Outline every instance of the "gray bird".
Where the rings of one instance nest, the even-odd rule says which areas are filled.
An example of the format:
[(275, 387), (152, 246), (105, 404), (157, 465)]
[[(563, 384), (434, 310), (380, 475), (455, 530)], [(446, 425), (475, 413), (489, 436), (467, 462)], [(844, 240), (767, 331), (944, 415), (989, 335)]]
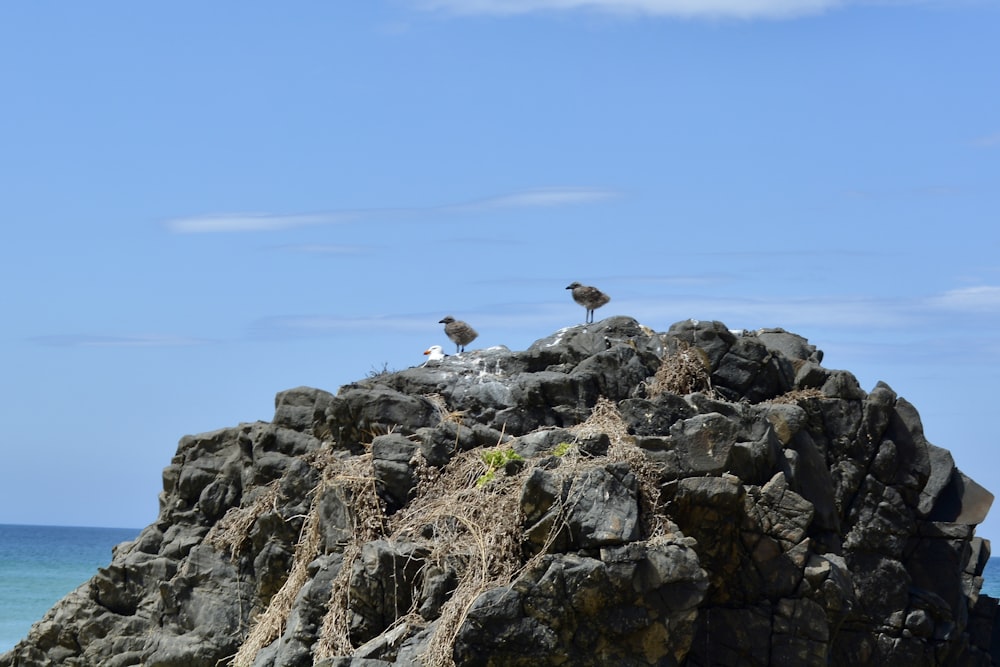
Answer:
[(476, 331), (464, 321), (456, 320), (452, 316), (447, 316), (438, 322), (445, 324), (444, 330), (449, 339), (456, 344), (456, 353), (464, 352), (465, 346), (473, 341), (479, 335)]
[(572, 290), (572, 295), (575, 302), (586, 308), (587, 312), (586, 319), (586, 323), (593, 323), (593, 311), (609, 302), (610, 297), (595, 287), (591, 286), (585, 286), (578, 282), (574, 282), (565, 288)]

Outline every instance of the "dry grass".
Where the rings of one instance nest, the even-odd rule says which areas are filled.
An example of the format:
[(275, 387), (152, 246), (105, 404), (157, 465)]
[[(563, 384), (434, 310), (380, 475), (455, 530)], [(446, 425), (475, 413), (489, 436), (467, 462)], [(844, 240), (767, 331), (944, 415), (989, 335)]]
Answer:
[(441, 423), (448, 422), (461, 425), (465, 411), (453, 411), (448, 408), (446, 400), (441, 394), (434, 393), (423, 396), (433, 405), (439, 417)]
[(292, 567), (284, 584), (271, 598), (265, 611), (255, 618), (249, 633), (230, 664), (234, 667), (251, 667), (259, 650), (273, 642), (283, 632), (294, 601), (303, 586), (308, 580), (308, 566), (318, 555), (321, 541), (317, 499), (321, 496), (321, 492), (317, 492), (312, 507), (303, 524), (294, 554)]
[(319, 638), (314, 648), (315, 660), (341, 655), (349, 655), (353, 648), (350, 639), (350, 608), (349, 585), (354, 563), (360, 554), (362, 545), (386, 535), (387, 524), (383, 505), (377, 494), (371, 454), (350, 459), (334, 480), (352, 500), (353, 537), (343, 550), (341, 566), (332, 583), (331, 593)]
[[(334, 584), (320, 639), (314, 649), (314, 660), (337, 656), (350, 655), (355, 648), (350, 639), (350, 581), (352, 566), (364, 543), (380, 537), (388, 540), (419, 544), (429, 551), (423, 566), (434, 564), (444, 566), (462, 564), (457, 588), (442, 608), (438, 628), (423, 659), (427, 667), (451, 664), (451, 646), (467, 610), (477, 596), (488, 589), (508, 582), (521, 566), (520, 547), (519, 476), (497, 476), (493, 482), (480, 488), (474, 483), (487, 469), (479, 451), (461, 453), (442, 469), (432, 468), (419, 459), (414, 462), (419, 477), (417, 497), (388, 520), (383, 531), (361, 530), (345, 550), (343, 564)], [(363, 494), (374, 486), (363, 483), (358, 489)]]
[(648, 397), (653, 398), (665, 393), (684, 395), (697, 392), (711, 392), (710, 363), (705, 351), (679, 340), (675, 351), (664, 356), (659, 368), (651, 380), (646, 383), (646, 392)]
[(434, 538), (428, 562), (440, 565), (459, 562), (464, 566), (457, 586), (449, 599), (442, 607), (436, 631), (423, 658), (424, 667), (449, 667), (453, 664), (452, 653), (455, 638), (474, 600), (489, 589), (510, 583), (524, 567), (521, 555), (522, 523), (519, 498), (523, 472), (513, 475), (496, 475), (490, 483), (483, 485), (475, 484), (488, 469), (479, 452), (466, 452), (459, 456), (443, 470), (435, 485), (435, 492), (426, 504), (401, 517), (395, 535), (402, 538), (411, 538), (416, 532), (432, 525)]
[(216, 522), (205, 537), (205, 542), (216, 549), (230, 554), (231, 559), (235, 562), (249, 542), (250, 534), (253, 526), (259, 517), (268, 512), (276, 510), (279, 496), (278, 479), (265, 487), (263, 492), (251, 505), (230, 508), (220, 520)]
[[(248, 667), (252, 665), (259, 651), (280, 636), (283, 631), (295, 599), (308, 579), (308, 566), (320, 553), (322, 538), (319, 511), (324, 495), (338, 485), (359, 483), (373, 485), (372, 475), (359, 476), (357, 468), (371, 465), (371, 455), (343, 459), (336, 456), (331, 448), (325, 447), (309, 457), (309, 463), (320, 472), (320, 480), (311, 492), (312, 497), (309, 511), (304, 517), (288, 577), (280, 589), (269, 600), (267, 608), (253, 619), (250, 630), (243, 643), (229, 664), (233, 667)], [(209, 544), (229, 552), (234, 561), (248, 542), (250, 532), (257, 518), (266, 512), (276, 510), (279, 497), (277, 480), (266, 487), (266, 491), (253, 503), (247, 507), (231, 509), (213, 528), (206, 538)], [(384, 525), (381, 507), (375, 496), (375, 509), (364, 499), (354, 505), (356, 522), (354, 534), (368, 536), (382, 531)]]
[(823, 392), (817, 388), (805, 388), (801, 389), (795, 389), (769, 400), (769, 402), (779, 404), (799, 404), (806, 400), (816, 398), (824, 398)]
[(612, 449), (624, 446), (631, 440), (627, 428), (615, 403), (604, 397), (600, 397), (595, 404), (588, 418), (583, 422), (568, 429), (579, 439), (585, 439), (605, 433), (609, 438)]
[[(523, 518), (520, 506), (520, 490), (532, 464), (529, 460), (514, 468), (496, 467), (489, 482), (477, 484), (491, 469), (489, 461), (505, 453), (499, 442), (495, 448), (457, 453), (442, 469), (427, 465), (419, 453), (411, 463), (418, 479), (414, 500), (388, 518), (377, 495), (370, 454), (340, 460), (326, 468), (303, 527), (289, 579), (258, 619), (233, 663), (234, 667), (250, 665), (258, 651), (281, 634), (295, 596), (306, 580), (306, 567), (316, 556), (320, 547), (317, 505), (322, 494), (335, 487), (350, 498), (354, 521), (352, 538), (344, 548), (342, 563), (334, 581), (320, 634), (313, 648), (313, 661), (338, 656), (349, 656), (356, 650), (350, 638), (351, 608), (351, 577), (363, 544), (377, 539), (417, 545), (425, 554), (423, 565), (456, 570), (458, 584), (440, 610), (436, 628), (421, 659), (424, 667), (453, 667), (453, 643), (475, 600), (487, 590), (508, 585), (547, 553), (562, 523), (555, 520), (545, 548), (526, 562), (523, 550)], [(588, 419), (571, 430), (578, 439), (606, 433), (611, 443), (607, 457), (589, 457), (572, 448), (561, 457), (563, 463), (554, 470), (572, 480), (581, 472), (617, 461), (627, 461), (639, 480), (644, 527), (650, 536), (667, 532), (653, 517), (658, 495), (655, 472), (642, 451), (635, 446), (614, 403), (601, 398)], [(413, 607), (395, 623), (426, 624)], [(438, 407), (444, 421), (450, 414), (441, 399)], [(252, 524), (248, 515), (239, 517), (241, 525)], [(414, 607), (421, 601), (414, 595)]]
[[(601, 396), (595, 405), (588, 419), (570, 430), (578, 438), (591, 437), (602, 433), (608, 435), (610, 442), (607, 458), (612, 462), (627, 462), (639, 483), (640, 516), (643, 522), (643, 529), (649, 538), (672, 531), (660, 509), (660, 475), (657, 467), (639, 447), (635, 445), (634, 438), (629, 435), (626, 425), (615, 403)], [(599, 459), (591, 462), (591, 466), (608, 463)]]

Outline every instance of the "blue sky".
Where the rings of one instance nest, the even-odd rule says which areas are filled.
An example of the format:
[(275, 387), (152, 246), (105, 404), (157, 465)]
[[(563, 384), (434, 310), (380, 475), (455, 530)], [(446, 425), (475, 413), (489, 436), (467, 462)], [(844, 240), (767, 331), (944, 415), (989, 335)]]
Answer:
[[(659, 331), (687, 318), (721, 321), (734, 330), (778, 326), (803, 335), (825, 352), (824, 366), (852, 371), (867, 391), (883, 380), (920, 410), (929, 440), (952, 451), (960, 468), (989, 489), (1000, 491), (993, 412), (1000, 371), (1000, 231), (1000, 51), (998, 2), (856, 2), (825, 0), (372, 0), (363, 2), (236, 3), (32, 2), (0, 6), (0, 183), (6, 241), (0, 248), (4, 319), (2, 364), (3, 446), (0, 522), (141, 527), (155, 520), (162, 473), (182, 436), (272, 417), (275, 393), (301, 384), (333, 390), (370, 372), (421, 364), (426, 346), (447, 343), (437, 320), (450, 313), (480, 330), (475, 346), (524, 347), (585, 315), (563, 288), (573, 280), (598, 286), (613, 297), (597, 316), (628, 315)], [(1000, 538), (996, 515), (978, 534)]]

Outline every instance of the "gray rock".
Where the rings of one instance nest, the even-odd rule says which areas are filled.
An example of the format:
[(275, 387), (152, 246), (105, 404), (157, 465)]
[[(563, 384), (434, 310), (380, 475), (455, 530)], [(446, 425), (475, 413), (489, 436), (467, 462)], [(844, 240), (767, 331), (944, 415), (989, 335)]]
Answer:
[[(421, 665), (450, 656), (457, 665), (890, 665), (984, 667), (1000, 662), (998, 602), (980, 592), (990, 544), (974, 534), (994, 497), (957, 468), (950, 453), (927, 442), (916, 409), (882, 382), (866, 394), (850, 372), (822, 367), (823, 354), (802, 337), (778, 328), (734, 333), (720, 323), (685, 320), (658, 334), (627, 317), (562, 329), (517, 353), (502, 347), (471, 351), (434, 364), (373, 376), (331, 392), (301, 386), (276, 395), (274, 419), (182, 438), (164, 471), (159, 517), (132, 542), (116, 546), (109, 564), (52, 608), (13, 650), (0, 657), (0, 667), (225, 665), (243, 645), (254, 667)], [(712, 390), (647, 398), (646, 389), (662, 358), (686, 346), (696, 346), (712, 372)], [(509, 449), (522, 457), (496, 470), (497, 480), (478, 486), (484, 460), (477, 448)], [(577, 430), (603, 399), (618, 408), (601, 429)]]
[(529, 664), (540, 665), (636, 665), (669, 664), (674, 656), (686, 654), (693, 639), (693, 621), (706, 587), (705, 576), (689, 546), (672, 542), (635, 543), (603, 552), (601, 560), (570, 554), (548, 556), (509, 587), (496, 588), (483, 594), (473, 604), (455, 642), (455, 662), (459, 665), (487, 664), (498, 665)]

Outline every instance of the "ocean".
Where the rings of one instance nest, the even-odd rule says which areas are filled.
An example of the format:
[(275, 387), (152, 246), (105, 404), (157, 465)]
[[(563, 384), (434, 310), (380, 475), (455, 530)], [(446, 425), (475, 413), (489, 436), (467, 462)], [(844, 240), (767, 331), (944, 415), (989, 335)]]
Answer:
[(38, 620), (60, 599), (96, 574), (98, 568), (106, 566), (111, 562), (113, 546), (124, 541), (135, 539), (140, 531), (135, 529), (35, 526), (0, 524), (0, 653), (6, 652), (27, 635), (32, 624)]
[[(139, 529), (94, 528), (7, 525), (0, 524), (0, 653), (6, 652), (27, 635), (31, 625), (60, 599), (96, 574), (97, 569), (110, 564), (113, 545), (133, 539), (139, 534)], [(1000, 556), (989, 560), (984, 572), (983, 593), (1000, 599)]]

